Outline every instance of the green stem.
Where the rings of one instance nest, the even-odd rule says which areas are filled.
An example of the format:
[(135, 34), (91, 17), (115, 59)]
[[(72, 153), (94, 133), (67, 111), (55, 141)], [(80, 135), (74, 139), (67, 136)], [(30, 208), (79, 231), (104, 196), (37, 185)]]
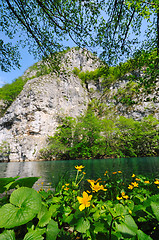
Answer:
[(78, 184), (83, 180), (84, 176), (84, 174), (79, 181), (76, 185), (80, 185)]
[(112, 219), (109, 230), (109, 240), (111, 240), (111, 232), (114, 219), (112, 217)]
[(75, 182), (75, 186), (78, 178), (79, 170), (77, 170), (77, 171)]

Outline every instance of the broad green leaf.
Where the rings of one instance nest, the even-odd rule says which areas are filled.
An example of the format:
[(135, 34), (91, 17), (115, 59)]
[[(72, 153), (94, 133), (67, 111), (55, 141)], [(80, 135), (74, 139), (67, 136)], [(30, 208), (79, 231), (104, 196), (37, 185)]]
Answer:
[(61, 201), (61, 197), (53, 197), (52, 199), (52, 203), (59, 203)]
[(0, 240), (16, 240), (15, 237), (15, 235), (14, 230), (5, 230), (4, 232), (0, 234)]
[(150, 204), (153, 212), (156, 217), (156, 218), (159, 222), (159, 201), (157, 202), (151, 202), (151, 204)]
[(153, 212), (159, 222), (159, 194), (158, 194), (156, 195), (155, 195), (150, 198), (151, 202), (150, 204)]
[(151, 240), (153, 239), (149, 236), (145, 234), (145, 233), (140, 230), (138, 230), (137, 233), (138, 240)]
[(138, 228), (134, 220), (130, 215), (126, 215), (126, 217), (125, 215), (121, 223), (119, 224), (116, 222), (115, 224), (117, 231), (121, 233), (127, 237), (131, 236), (135, 236), (138, 229)]
[(104, 223), (100, 222), (95, 222), (94, 224), (95, 230), (94, 228), (95, 233), (102, 232), (106, 232), (107, 231), (105, 227)]
[(56, 205), (51, 205), (49, 209), (49, 210), (52, 214), (52, 216), (56, 216), (57, 215), (57, 211), (60, 207), (60, 205), (54, 204)]
[(127, 213), (128, 213), (127, 207), (125, 207), (121, 204), (116, 204), (114, 208), (115, 216), (119, 216), (124, 215)]
[(10, 177), (12, 178), (0, 178), (0, 193), (2, 193), (6, 191), (6, 186), (5, 188), (6, 185), (15, 181), (15, 179), (19, 178), (17, 177), (13, 177), (15, 178)]
[[(158, 221), (159, 221), (159, 194), (156, 195), (154, 195), (146, 200), (144, 203), (145, 206), (147, 211), (150, 212), (151, 215), (153, 213)], [(150, 208), (151, 206), (151, 210)]]
[(60, 231), (60, 229), (58, 227), (58, 223), (53, 220), (51, 220), (48, 225), (47, 227), (46, 234), (46, 240), (55, 240), (56, 239), (58, 234)]
[(27, 233), (24, 238), (23, 240), (43, 240), (44, 238), (42, 235), (45, 233), (45, 229), (35, 229), (37, 230), (33, 230)]
[(46, 208), (47, 207), (42, 204), (41, 207), (40, 211), (38, 213), (37, 218), (40, 220), (47, 211), (48, 213), (48, 209)]
[(39, 221), (38, 225), (41, 227), (43, 227), (47, 225), (50, 221), (51, 219), (51, 214), (52, 216), (51, 211), (50, 213), (49, 211), (45, 213)]
[(25, 187), (32, 188), (35, 182), (38, 181), (39, 177), (24, 177), (26, 178), (21, 178), (15, 181), (10, 187), (10, 189), (12, 189), (16, 187), (16, 186), (21, 187)]
[(81, 233), (86, 233), (86, 232), (90, 227), (90, 223), (88, 219), (84, 219), (83, 217), (79, 219), (76, 226), (76, 230)]
[(13, 227), (22, 225), (33, 219), (38, 213), (41, 207), (41, 198), (39, 194), (33, 189), (23, 187), (14, 191), (11, 195), (10, 199), (10, 203), (8, 204), (3, 205), (0, 209), (0, 216), (4, 216), (0, 220), (0, 228), (13, 228)]

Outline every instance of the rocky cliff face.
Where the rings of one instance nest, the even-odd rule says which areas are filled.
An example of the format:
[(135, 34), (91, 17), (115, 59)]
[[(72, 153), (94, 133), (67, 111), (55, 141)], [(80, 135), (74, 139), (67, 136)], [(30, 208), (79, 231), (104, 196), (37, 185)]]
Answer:
[[(109, 90), (103, 92), (101, 81), (90, 81), (86, 84), (82, 83), (80, 79), (72, 73), (75, 67), (83, 71), (92, 71), (99, 67), (101, 63), (90, 54), (85, 51), (72, 49), (63, 55), (62, 56), (60, 66), (61, 69), (60, 74), (51, 73), (47, 74), (46, 73), (36, 78), (37, 69), (30, 68), (24, 73), (23, 78), (30, 78), (25, 85), (22, 91), (13, 103), (8, 109), (4, 116), (0, 120), (0, 161), (28, 161), (39, 160), (39, 150), (46, 146), (47, 138), (49, 135), (53, 135), (58, 125), (60, 117), (69, 116), (75, 117), (83, 113), (87, 108), (88, 104), (92, 99), (96, 98), (100, 101), (105, 102), (108, 108), (112, 108), (113, 114), (121, 115), (138, 120), (141, 120), (142, 118), (151, 114), (159, 120), (159, 78), (155, 86), (149, 94), (142, 89), (136, 90), (136, 82), (129, 81), (126, 76), (122, 79), (120, 79), (111, 85)], [(40, 61), (37, 65), (41, 65)]]
[[(15, 161), (38, 160), (39, 150), (45, 146), (48, 135), (53, 135), (57, 127), (59, 118), (66, 115), (74, 117), (83, 113), (87, 108), (88, 103), (90, 99), (89, 93), (85, 86), (81, 86), (81, 80), (71, 73), (75, 66), (83, 71), (89, 70), (93, 70), (99, 66), (99, 62), (95, 61), (87, 55), (87, 52), (83, 52), (80, 50), (73, 49), (65, 54), (61, 64), (62, 72), (58, 75), (52, 73), (34, 78), (30, 80), (25, 84), (24, 88), (17, 98), (8, 109), (4, 116), (0, 120), (0, 150), (1, 154), (0, 159), (4, 161)], [(35, 75), (35, 70), (30, 72), (29, 68), (25, 73), (24, 76), (30, 77)], [(94, 85), (94, 90), (98, 87)], [(1, 151), (2, 147), (4, 151)]]

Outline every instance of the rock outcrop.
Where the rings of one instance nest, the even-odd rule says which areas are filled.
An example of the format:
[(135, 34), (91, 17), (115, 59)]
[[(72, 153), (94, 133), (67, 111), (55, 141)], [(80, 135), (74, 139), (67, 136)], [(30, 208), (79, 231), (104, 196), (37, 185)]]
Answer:
[[(72, 49), (64, 55), (61, 65), (62, 72), (57, 75), (53, 73), (37, 77), (27, 81), (22, 91), (16, 99), (8, 109), (4, 116), (0, 120), (0, 146), (5, 145), (4, 151), (0, 152), (0, 157), (1, 161), (16, 161), (37, 160), (39, 156), (39, 150), (45, 146), (48, 135), (53, 135), (58, 125), (58, 121), (60, 117), (67, 115), (75, 117), (83, 113), (87, 108), (88, 103), (90, 99), (89, 93), (87, 88), (81, 84), (81, 80), (73, 74), (72, 70), (76, 67), (84, 71), (89, 70), (93, 70), (101, 64), (92, 58), (88, 57), (88, 53), (81, 50)], [(31, 71), (28, 69), (24, 74), (24, 76), (31, 77), (35, 75), (35, 71)], [(98, 86), (92, 86), (96, 89)]]
[[(42, 74), (37, 77), (37, 68), (30, 68), (24, 73), (23, 78), (29, 78), (22, 91), (8, 109), (4, 116), (0, 120), (0, 161), (28, 161), (39, 160), (39, 151), (46, 146), (48, 136), (54, 134), (59, 123), (59, 119), (67, 115), (74, 117), (78, 116), (86, 111), (89, 102), (95, 98), (105, 103), (108, 108), (112, 109), (114, 115), (121, 115), (139, 120), (151, 114), (159, 120), (159, 78), (157, 81), (156, 86), (152, 88), (150, 93), (145, 92), (142, 88), (136, 90), (136, 81), (129, 81), (126, 75), (121, 79), (116, 80), (107, 91), (103, 91), (102, 86), (102, 80), (94, 81), (89, 80), (86, 84), (79, 79), (73, 72), (74, 68), (78, 68), (82, 71), (93, 71), (101, 65), (100, 61), (91, 54), (85, 51), (73, 48), (64, 54), (62, 56), (60, 64), (60, 73), (56, 74), (52, 72), (48, 73)], [(40, 66), (41, 62), (36, 65)]]

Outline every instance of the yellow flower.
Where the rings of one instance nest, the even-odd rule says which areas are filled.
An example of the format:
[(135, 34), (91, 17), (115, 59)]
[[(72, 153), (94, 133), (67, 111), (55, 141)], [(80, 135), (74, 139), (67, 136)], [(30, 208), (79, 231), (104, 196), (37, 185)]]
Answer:
[(67, 191), (70, 189), (67, 187), (65, 188), (63, 189)]
[(148, 180), (146, 181), (144, 181), (144, 183), (149, 184), (151, 182)]
[(137, 182), (133, 182), (131, 183), (134, 187), (138, 187), (138, 183)]
[[(69, 186), (69, 183), (66, 183), (65, 185), (62, 186), (62, 189), (64, 189), (64, 190), (68, 190), (67, 188)], [(66, 188), (65, 187), (66, 187)], [(65, 189), (64, 188), (65, 188)]]
[(129, 214), (132, 214), (132, 212), (133, 211), (129, 210)]
[(132, 177), (135, 177), (135, 174), (132, 174)]
[(158, 184), (159, 184), (159, 180), (156, 179), (157, 180), (153, 183)]
[(117, 200), (122, 200), (122, 197), (117, 197)]
[(94, 182), (97, 182), (101, 180), (101, 178), (99, 178)]
[(121, 195), (124, 196), (125, 194), (125, 192), (121, 192)]
[(108, 172), (109, 171), (105, 171), (104, 175), (106, 175)]
[(86, 173), (87, 172), (83, 172), (84, 176)]
[(136, 181), (142, 181), (138, 178), (135, 178)]
[(118, 171), (118, 173), (122, 173), (122, 171)]
[(87, 181), (91, 184), (96, 182), (97, 181), (88, 179)]
[(117, 172), (113, 172), (113, 174), (117, 174)]
[(128, 195), (124, 195), (123, 197), (124, 199), (128, 199), (130, 197)]
[(135, 187), (131, 185), (130, 185), (129, 184), (128, 189), (132, 189), (131, 190)]
[(83, 165), (77, 166), (79, 165), (75, 166), (75, 168), (79, 171), (83, 171), (81, 170), (85, 167)]
[(92, 183), (91, 182), (91, 187), (94, 192), (98, 192), (100, 190), (106, 191), (108, 190), (103, 188), (105, 187), (103, 185), (99, 185), (99, 183), (96, 184)]
[(80, 212), (81, 211), (85, 209), (85, 208), (90, 206), (90, 200), (92, 199), (92, 195), (88, 195), (84, 190), (83, 195), (83, 197), (81, 197), (77, 196), (77, 198), (79, 202), (81, 205), (79, 207)]

